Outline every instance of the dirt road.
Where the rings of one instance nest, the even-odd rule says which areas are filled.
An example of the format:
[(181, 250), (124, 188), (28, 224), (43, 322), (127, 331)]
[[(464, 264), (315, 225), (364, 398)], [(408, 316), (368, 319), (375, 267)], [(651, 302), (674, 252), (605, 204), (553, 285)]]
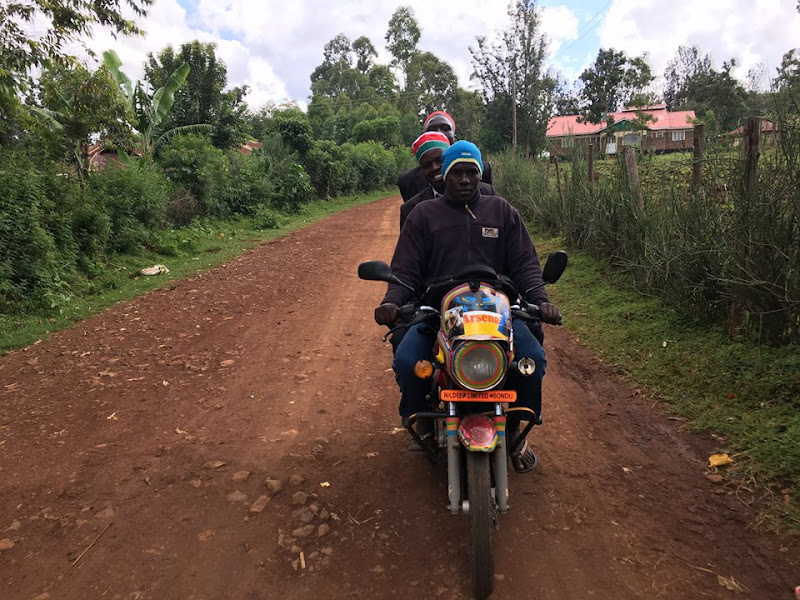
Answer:
[[(0, 359), (0, 597), (10, 600), (164, 599), (468, 598), (467, 518), (447, 513), (444, 472), (410, 451), (396, 415), (397, 396), (387, 347), (371, 314), (385, 287), (355, 278), (357, 263), (370, 258), (389, 259), (394, 246), (399, 198), (390, 198), (341, 214), (252, 251), (229, 264), (113, 308), (43, 342)], [(790, 599), (792, 586), (800, 584), (800, 544), (747, 528), (756, 513), (735, 489), (706, 479), (705, 462), (714, 444), (680, 431), (680, 425), (652, 407), (562, 330), (547, 329), (548, 371), (545, 383), (545, 423), (532, 437), (542, 462), (537, 474), (511, 477), (511, 512), (501, 517), (497, 541), (495, 598), (694, 600), (704, 598)]]

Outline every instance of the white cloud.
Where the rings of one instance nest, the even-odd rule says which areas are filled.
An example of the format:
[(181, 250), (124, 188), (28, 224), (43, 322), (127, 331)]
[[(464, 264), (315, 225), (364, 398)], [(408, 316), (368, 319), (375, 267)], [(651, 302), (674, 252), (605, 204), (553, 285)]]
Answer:
[(773, 75), (784, 53), (797, 45), (800, 20), (795, 0), (718, 0), (703, 2), (692, 0), (672, 0), (666, 3), (661, 0), (615, 0), (598, 32), (601, 47), (614, 47), (635, 56), (646, 52), (654, 74), (661, 75), (680, 45), (698, 45), (703, 52), (711, 55), (717, 68), (721, 67), (723, 61), (736, 57), (738, 65), (734, 72), (743, 81), (748, 70), (758, 63), (764, 63)]
[[(217, 44), (219, 54), (228, 67), (229, 86), (249, 85), (248, 103), (255, 108), (268, 101), (282, 102), (292, 98), (304, 106), (308, 96), (311, 71), (321, 63), (323, 46), (339, 32), (353, 39), (366, 34), (380, 52), (379, 62), (388, 62), (384, 38), (391, 15), (397, 7), (397, 0), (341, 0), (335, 4), (313, 0), (280, 1), (276, 0), (196, 0), (189, 14), (176, 0), (157, 0), (140, 26), (146, 30), (147, 37), (114, 39), (105, 31), (99, 31), (89, 45), (98, 55), (108, 48), (116, 48), (130, 77), (140, 79), (147, 52), (155, 53), (168, 44), (175, 46), (196, 39)], [(602, 47), (612, 46), (632, 54), (648, 53), (655, 73), (660, 74), (680, 44), (697, 44), (712, 55), (718, 64), (734, 55), (742, 63), (736, 74), (743, 76), (752, 65), (764, 61), (773, 73), (783, 53), (795, 44), (792, 35), (800, 29), (800, 18), (795, 9), (795, 0), (715, 0), (701, 3), (694, 0), (614, 0), (597, 32)], [(468, 48), (475, 45), (476, 35), (490, 35), (506, 26), (508, 0), (441, 0), (434, 5), (428, 0), (407, 0), (403, 3), (412, 6), (423, 33), (418, 47), (430, 51), (452, 65), (463, 87), (471, 86), (469, 78), (473, 69)], [(568, 50), (579, 37), (581, 18), (566, 6), (553, 4), (542, 9), (542, 27), (550, 42), (550, 55), (568, 79), (579, 74), (589, 61), (581, 60), (594, 33), (581, 40), (573, 52)]]

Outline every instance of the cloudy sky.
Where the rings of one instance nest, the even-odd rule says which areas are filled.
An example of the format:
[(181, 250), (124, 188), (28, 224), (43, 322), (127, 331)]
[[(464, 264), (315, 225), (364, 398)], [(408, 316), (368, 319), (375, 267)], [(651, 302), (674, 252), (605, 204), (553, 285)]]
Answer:
[[(99, 30), (87, 45), (99, 55), (107, 48), (116, 48), (129, 75), (139, 79), (146, 55), (171, 43), (175, 46), (194, 39), (217, 44), (218, 55), (227, 63), (230, 86), (247, 84), (251, 91), (247, 99), (251, 107), (258, 107), (269, 101), (282, 102), (292, 99), (304, 107), (309, 97), (309, 75), (322, 60), (322, 46), (339, 32), (353, 39), (366, 34), (381, 53), (379, 62), (388, 62), (384, 39), (390, 17), (398, 5), (412, 6), (423, 33), (418, 47), (431, 51), (454, 66), (463, 87), (475, 87), (468, 78), (471, 72), (469, 46), (475, 44), (475, 35), (490, 35), (505, 25), (508, 0), (441, 0), (437, 3), (420, 0), (281, 0), (156, 0), (147, 18), (140, 21), (146, 37), (114, 39)], [(712, 56), (717, 67), (733, 56), (740, 63), (736, 73), (743, 80), (750, 68), (760, 62), (773, 74), (784, 52), (800, 45), (800, 17), (792, 0), (541, 0), (543, 27), (550, 42), (549, 62), (571, 82), (592, 62), (600, 47), (613, 47), (634, 55), (646, 53), (655, 74), (661, 74), (680, 44), (696, 44)]]

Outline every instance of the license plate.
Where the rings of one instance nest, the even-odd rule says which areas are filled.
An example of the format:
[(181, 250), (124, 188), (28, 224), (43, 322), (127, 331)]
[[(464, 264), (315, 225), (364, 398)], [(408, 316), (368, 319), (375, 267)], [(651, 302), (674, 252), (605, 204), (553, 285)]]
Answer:
[(482, 392), (459, 390), (440, 390), (440, 400), (451, 402), (493, 402), (512, 403), (516, 401), (517, 397), (516, 391), (512, 390), (498, 390)]

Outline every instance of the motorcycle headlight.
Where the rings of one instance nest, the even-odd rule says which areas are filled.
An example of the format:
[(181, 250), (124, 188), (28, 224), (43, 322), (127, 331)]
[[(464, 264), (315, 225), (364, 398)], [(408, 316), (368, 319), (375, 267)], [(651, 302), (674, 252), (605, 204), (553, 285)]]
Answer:
[(483, 391), (491, 389), (501, 383), (507, 368), (507, 358), (506, 354), (499, 344), (487, 342), (467, 341), (457, 347), (454, 352), (452, 362), (452, 373), (457, 382), (466, 389), (474, 391)]

